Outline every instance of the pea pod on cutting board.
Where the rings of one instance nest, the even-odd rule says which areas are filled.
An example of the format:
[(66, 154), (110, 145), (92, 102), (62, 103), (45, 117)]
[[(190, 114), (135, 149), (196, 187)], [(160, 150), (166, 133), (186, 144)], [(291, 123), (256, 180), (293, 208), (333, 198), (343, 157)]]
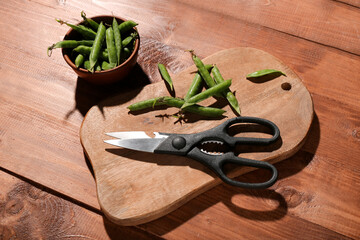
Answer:
[(166, 68), (163, 64), (159, 63), (158, 64), (158, 68), (161, 75), (163, 79), (167, 82), (170, 87), (171, 91), (173, 91), (173, 83), (171, 78)]
[(249, 74), (245, 77), (250, 78), (255, 78), (264, 76), (272, 74), (277, 74), (286, 76), (286, 74), (278, 70), (272, 69), (261, 69), (263, 70), (259, 70)]

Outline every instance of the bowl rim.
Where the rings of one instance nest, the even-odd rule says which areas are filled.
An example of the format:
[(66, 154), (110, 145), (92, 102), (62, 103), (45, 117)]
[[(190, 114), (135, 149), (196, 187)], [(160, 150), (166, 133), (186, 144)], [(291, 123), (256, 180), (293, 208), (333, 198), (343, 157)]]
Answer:
[[(73, 61), (72, 62), (70, 58), (67, 53), (66, 55), (65, 53), (66, 49), (62, 48), (62, 54), (64, 59), (70, 67), (85, 74), (101, 74), (115, 71), (126, 65), (127, 63), (131, 61), (137, 53), (139, 49), (140, 40), (140, 36), (138, 31), (136, 27), (132, 27), (138, 34), (138, 36), (136, 40), (135, 39), (135, 44), (134, 49), (129, 57), (122, 63), (114, 68), (105, 70), (97, 71), (95, 71), (92, 73), (87, 70), (83, 68), (77, 68)], [(125, 19), (117, 16), (111, 15), (97, 15), (95, 16), (89, 17), (89, 19), (98, 18), (114, 18), (114, 16), (117, 20), (121, 20), (123, 22), (128, 21)], [(75, 31), (74, 29), (70, 28), (66, 33), (64, 36), (63, 40), (66, 40), (66, 38), (71, 32)], [(83, 20), (74, 25), (79, 25), (85, 22), (85, 20)]]

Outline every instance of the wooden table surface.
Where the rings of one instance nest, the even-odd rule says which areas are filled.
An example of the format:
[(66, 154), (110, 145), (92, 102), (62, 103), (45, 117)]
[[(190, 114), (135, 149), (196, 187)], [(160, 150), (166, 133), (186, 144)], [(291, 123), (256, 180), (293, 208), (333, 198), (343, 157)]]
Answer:
[[(2, 1), (0, 12), (0, 187), (0, 239), (268, 239), (360, 239), (360, 0), (314, 0), (292, 1), (288, 0), (210, 1), (168, 0), (77, 1), (67, 0), (49, 1), (43, 0), (21, 1)], [(183, 49), (194, 49), (201, 59), (220, 50), (235, 47), (254, 47), (268, 52), (281, 60), (298, 74), (311, 94), (314, 102), (315, 115), (306, 143), (296, 155), (277, 164), (280, 180), (267, 190), (244, 190), (222, 184), (202, 194), (171, 213), (157, 220), (138, 226), (126, 227), (118, 226), (108, 221), (101, 212), (97, 199), (95, 182), (90, 164), (84, 155), (79, 139), (79, 129), (86, 112), (102, 99), (161, 80), (155, 66), (159, 62), (166, 63), (171, 74), (175, 74), (192, 65), (191, 58), (184, 58)], [(93, 86), (78, 78), (65, 62), (60, 51), (54, 50), (50, 59), (46, 54), (46, 48), (63, 37), (69, 27), (57, 25), (54, 18), (60, 18), (75, 23), (80, 20), (81, 9), (89, 16), (112, 14), (136, 21), (141, 38), (138, 64), (132, 73), (133, 82), (103, 87)], [(255, 171), (239, 178), (255, 179), (260, 172)]]

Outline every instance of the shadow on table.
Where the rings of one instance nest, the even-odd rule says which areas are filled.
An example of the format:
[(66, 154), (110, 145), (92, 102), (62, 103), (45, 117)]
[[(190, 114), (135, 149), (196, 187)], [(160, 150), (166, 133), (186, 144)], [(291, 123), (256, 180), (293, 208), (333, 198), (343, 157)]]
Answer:
[[(298, 192), (290, 186), (285, 186), (275, 184), (271, 189), (262, 189), (260, 190), (236, 188), (225, 184), (221, 184), (204, 193), (191, 200), (176, 210), (158, 219), (148, 223), (137, 226), (140, 232), (144, 231), (153, 233), (159, 236), (161, 236), (175, 229), (204, 211), (219, 203), (226, 205), (229, 210), (241, 218), (258, 221), (275, 221), (281, 219), (286, 216), (289, 208), (295, 207), (301, 203), (301, 199), (295, 200), (296, 196), (303, 196), (303, 193)], [(279, 181), (292, 176), (302, 171), (312, 160), (316, 152), (319, 143), (320, 135), (320, 130), (319, 121), (317, 115), (315, 114), (306, 142), (306, 150), (303, 148), (293, 156), (276, 164), (275, 165), (279, 173)], [(267, 171), (261, 169), (242, 175), (236, 179), (240, 181), (260, 181), (268, 179)], [(240, 203), (241, 201), (236, 201), (236, 197), (243, 198), (252, 198), (253, 202), (250, 209)], [(112, 234), (113, 228), (107, 225), (108, 220), (104, 219), (104, 223), (109, 235), (113, 240), (119, 237)], [(254, 204), (259, 206), (258, 210), (254, 208)], [(127, 227), (118, 226), (119, 230)], [(244, 204), (249, 204), (249, 201), (245, 201)]]
[[(134, 68), (128, 77), (123, 81), (122, 81), (108, 85), (95, 85), (90, 83), (83, 79), (78, 77), (77, 82), (75, 93), (75, 107), (66, 114), (65, 119), (66, 121), (77, 109), (84, 117), (91, 107), (96, 106), (100, 108), (106, 107), (106, 105), (101, 105), (102, 101), (108, 98), (122, 93), (129, 92), (134, 93), (131, 95), (126, 95), (130, 98), (135, 97), (141, 90), (144, 86), (150, 83), (149, 79), (140, 66), (141, 65), (136, 64)], [(130, 100), (124, 98), (119, 98), (123, 102), (113, 102), (110, 104), (116, 104), (120, 105), (125, 101)]]

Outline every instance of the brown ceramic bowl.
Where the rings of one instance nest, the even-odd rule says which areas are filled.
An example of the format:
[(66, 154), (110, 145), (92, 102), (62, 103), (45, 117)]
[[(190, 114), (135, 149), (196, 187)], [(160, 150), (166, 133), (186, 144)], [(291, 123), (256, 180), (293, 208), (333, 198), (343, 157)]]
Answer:
[[(99, 85), (109, 84), (120, 81), (125, 80), (126, 76), (130, 73), (132, 69), (135, 65), (137, 61), (138, 52), (140, 44), (140, 38), (138, 37), (135, 42), (134, 50), (129, 58), (124, 62), (118, 66), (112, 69), (108, 70), (96, 71), (92, 73), (87, 70), (83, 68), (77, 68), (72, 60), (71, 55), (72, 49), (63, 48), (62, 51), (63, 56), (66, 62), (75, 72), (79, 77), (91, 83)], [(99, 23), (102, 21), (105, 24), (111, 25), (113, 20), (114, 16), (106, 15), (91, 17), (90, 18)], [(77, 32), (71, 29), (65, 34), (64, 40), (77, 39), (81, 39), (81, 36)], [(127, 20), (115, 16), (119, 24)], [(137, 32), (137, 28), (134, 28), (130, 31)], [(82, 24), (83, 22), (78, 23)]]

